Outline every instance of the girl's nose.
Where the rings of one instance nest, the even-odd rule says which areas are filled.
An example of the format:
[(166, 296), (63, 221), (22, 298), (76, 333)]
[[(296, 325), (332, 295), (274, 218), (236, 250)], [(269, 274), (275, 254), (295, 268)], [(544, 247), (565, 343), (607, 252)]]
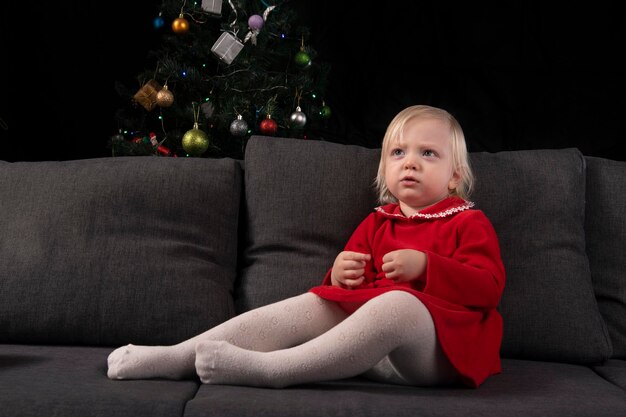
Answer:
[(406, 169), (417, 169), (417, 162), (415, 157), (411, 155), (407, 155), (404, 162), (405, 168)]

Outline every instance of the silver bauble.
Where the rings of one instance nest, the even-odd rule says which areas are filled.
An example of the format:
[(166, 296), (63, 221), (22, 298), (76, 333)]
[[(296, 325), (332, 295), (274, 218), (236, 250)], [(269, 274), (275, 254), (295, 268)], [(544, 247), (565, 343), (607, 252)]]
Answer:
[(302, 112), (300, 106), (297, 106), (296, 111), (293, 112), (290, 117), (290, 126), (294, 128), (302, 128), (305, 126), (307, 119), (306, 115)]
[(244, 136), (246, 135), (248, 130), (248, 126), (247, 122), (243, 119), (242, 115), (238, 115), (236, 119), (231, 122), (230, 127), (230, 133), (234, 136)]

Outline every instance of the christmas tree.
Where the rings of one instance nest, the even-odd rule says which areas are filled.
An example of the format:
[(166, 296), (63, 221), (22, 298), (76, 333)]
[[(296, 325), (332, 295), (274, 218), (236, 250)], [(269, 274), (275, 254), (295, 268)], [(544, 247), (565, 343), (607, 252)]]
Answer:
[(160, 10), (153, 21), (154, 29), (161, 32), (159, 49), (147, 52), (147, 62), (152, 66), (137, 76), (138, 87), (129, 88), (118, 83), (117, 89), (126, 104), (115, 115), (119, 129), (111, 138), (112, 155), (145, 155), (223, 157), (242, 158), (247, 140), (254, 134), (315, 139), (316, 128), (322, 128), (332, 113), (323, 99), (330, 66), (317, 60), (316, 51), (308, 43), (309, 29), (297, 22), (297, 14), (287, 0), (270, 5), (264, 1), (230, 0), (202, 0), (198, 2), (183, 0), (163, 0)]

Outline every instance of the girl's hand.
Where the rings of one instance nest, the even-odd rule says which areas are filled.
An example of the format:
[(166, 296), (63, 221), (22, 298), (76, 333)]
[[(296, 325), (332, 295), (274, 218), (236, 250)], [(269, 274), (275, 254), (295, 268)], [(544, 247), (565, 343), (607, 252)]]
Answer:
[(342, 251), (335, 259), (331, 273), (331, 281), (332, 285), (347, 288), (353, 288), (361, 284), (364, 280), (365, 264), (371, 259), (371, 255), (357, 252), (347, 251)]
[(390, 252), (384, 255), (382, 259), (382, 271), (385, 272), (386, 278), (391, 279), (397, 282), (405, 282), (417, 279), (426, 269), (427, 261), (427, 257), (425, 253), (420, 251), (409, 249), (403, 249)]

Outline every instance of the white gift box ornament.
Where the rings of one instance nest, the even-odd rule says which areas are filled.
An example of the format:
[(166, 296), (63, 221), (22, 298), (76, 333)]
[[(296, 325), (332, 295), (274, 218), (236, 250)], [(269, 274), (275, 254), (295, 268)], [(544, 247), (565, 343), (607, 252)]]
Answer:
[(201, 6), (202, 10), (203, 10), (209, 13), (217, 16), (221, 16), (222, 2), (224, 0), (202, 0)]
[(221, 60), (227, 64), (230, 64), (237, 56), (243, 48), (244, 44), (235, 36), (228, 32), (223, 32), (214, 44), (210, 50)]

